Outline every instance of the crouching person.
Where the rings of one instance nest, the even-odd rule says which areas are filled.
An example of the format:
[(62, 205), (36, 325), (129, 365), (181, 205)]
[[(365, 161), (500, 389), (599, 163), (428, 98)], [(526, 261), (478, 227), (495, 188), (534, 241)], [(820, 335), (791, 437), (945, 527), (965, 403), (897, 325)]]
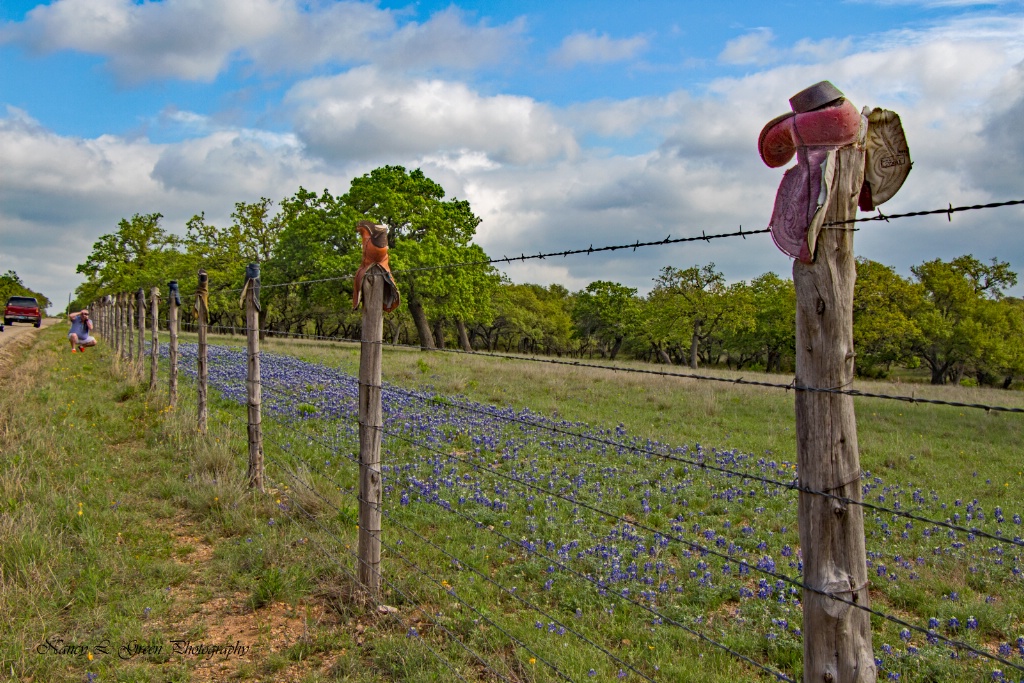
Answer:
[(90, 335), (93, 325), (87, 309), (83, 309), (81, 312), (70, 315), (71, 328), (68, 338), (71, 345), (72, 352), (84, 352), (84, 348), (95, 346), (97, 342), (95, 338)]

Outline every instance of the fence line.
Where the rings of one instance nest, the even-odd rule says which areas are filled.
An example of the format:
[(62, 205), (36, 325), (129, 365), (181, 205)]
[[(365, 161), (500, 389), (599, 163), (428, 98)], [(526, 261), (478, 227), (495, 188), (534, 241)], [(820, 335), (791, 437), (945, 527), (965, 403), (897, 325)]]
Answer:
[[(578, 499), (563, 496), (548, 489), (479, 465), (449, 452), (444, 452), (429, 444), (384, 428), (384, 433), (396, 439), (410, 443), (425, 451), (465, 464), (475, 470), (508, 480), (546, 495), (589, 510), (596, 513), (677, 542), (704, 555), (711, 555), (727, 561), (736, 561), (752, 570), (795, 587), (859, 609), (897, 625), (925, 635), (929, 641), (938, 640), (956, 649), (968, 651), (1024, 673), (1024, 667), (1005, 658), (976, 648), (968, 643), (945, 637), (934, 630), (914, 625), (893, 614), (869, 607), (832, 592), (814, 588), (785, 574), (749, 563), (742, 559), (736, 560), (731, 556), (703, 545), (686, 540), (672, 532), (656, 529), (596, 507)], [(774, 677), (778, 672), (770, 672)]]
[[(855, 499), (801, 485), (798, 480), (784, 481), (742, 470), (734, 469), (676, 455), (661, 452), (619, 441), (571, 431), (551, 425), (502, 414), (498, 411), (477, 408), (450, 399), (446, 405), (468, 412), (489, 416), (504, 422), (520, 424), (549, 431), (553, 433), (627, 450), (639, 455), (649, 456), (723, 474), (730, 477), (753, 481), (790, 490), (818, 496), (845, 504), (861, 506), (878, 513), (883, 513), (945, 528), (949, 530), (984, 538), (1000, 543), (1024, 548), (1024, 539), (1017, 537), (1011, 538), (990, 533), (976, 527), (965, 527), (951, 522), (920, 516), (908, 511), (891, 508), (867, 501)], [(263, 386), (284, 394), (297, 396), (298, 392), (294, 389), (263, 380)], [(421, 393), (388, 386), (388, 392), (416, 398), (425, 398)], [(356, 462), (351, 456), (343, 456)]]
[[(1024, 672), (1024, 668), (1003, 658), (975, 648), (967, 643), (946, 637), (931, 629), (926, 629), (903, 620), (893, 615), (866, 607), (845, 599), (834, 593), (813, 588), (792, 577), (752, 565), (743, 560), (738, 561), (747, 568), (775, 578), (794, 586), (851, 606), (857, 607), (872, 614), (925, 635), (930, 642), (941, 641), (957, 649), (963, 650)], [(676, 541), (705, 555), (711, 555), (726, 560), (733, 560), (730, 556), (716, 551), (701, 544), (691, 542), (675, 534), (662, 532), (593, 506), (574, 498), (560, 495), (512, 477), (511, 478), (474, 463), (437, 449), (389, 430), (383, 429), (384, 433), (400, 440), (406, 441), (418, 447), (464, 463), (478, 471), (489, 472), (493, 475), (507, 479), (525, 487), (534, 489), (547, 495), (558, 498), (635, 527)], [(629, 445), (607, 440), (608, 445), (637, 450)], [(751, 475), (740, 472), (731, 472), (734, 476), (757, 479), (757, 475)], [(597, 438), (568, 432), (562, 432), (568, 435), (580, 438)], [(545, 425), (523, 421), (533, 427), (545, 427)], [(693, 462), (695, 466), (714, 468), (703, 463)], [(883, 510), (897, 514), (906, 514), (901, 511), (884, 509)], [(765, 483), (777, 483), (783, 486), (787, 483), (769, 480)], [(944, 524), (935, 520), (919, 519), (933, 523)], [(329, 533), (317, 520), (313, 518), (317, 525)], [(961, 529), (968, 532), (977, 533), (975, 529)], [(771, 672), (773, 676), (778, 676), (778, 672)], [(416, 394), (396, 390), (400, 393)], [(661, 455), (652, 452), (651, 455)], [(394, 518), (389, 513), (388, 518)]]
[[(586, 522), (576, 510), (584, 510), (601, 516), (602, 523), (606, 518), (630, 528), (653, 534), (655, 542), (666, 546), (671, 540), (704, 556), (713, 556), (726, 562), (738, 562), (743, 575), (752, 570), (777, 580), (776, 589), (780, 591), (780, 601), (784, 584), (803, 590), (803, 624), (808, 628), (803, 641), (805, 677), (821, 671), (828, 677), (832, 665), (829, 662), (836, 657), (842, 671), (852, 665), (857, 668), (863, 656), (873, 655), (868, 614), (925, 635), (930, 644), (940, 643), (1024, 672), (1024, 667), (971, 645), (939, 634), (935, 629), (918, 626), (881, 610), (868, 607), (867, 599), (858, 601), (860, 597), (867, 598), (870, 578), (866, 576), (863, 528), (860, 524), (863, 507), (999, 542), (1024, 547), (1024, 540), (1007, 538), (855, 499), (861, 494), (861, 477), (855, 439), (850, 446), (835, 430), (816, 432), (809, 416), (811, 395), (839, 395), (839, 396), (877, 398), (911, 403), (924, 403), (997, 412), (1024, 413), (1024, 408), (917, 398), (917, 397), (872, 393), (847, 388), (853, 383), (852, 366), (843, 364), (852, 360), (852, 350), (847, 347), (850, 340), (849, 319), (837, 313), (848, 309), (843, 306), (852, 299), (852, 286), (846, 278), (837, 280), (830, 276), (832, 270), (798, 265), (794, 267), (794, 283), (797, 285), (797, 376), (809, 380), (798, 385), (796, 379), (788, 384), (747, 380), (741, 377), (732, 380), (693, 373), (664, 372), (661, 371), (616, 367), (576, 361), (485, 353), (458, 349), (439, 349), (451, 353), (478, 355), (499, 359), (521, 360), (648, 375), (703, 380), (797, 391), (797, 453), (801, 464), (801, 476), (814, 478), (814, 457), (820, 450), (844, 458), (849, 455), (849, 476), (857, 476), (841, 484), (833, 484), (824, 473), (816, 487), (802, 486), (799, 479), (788, 482), (579, 433), (516, 416), (477, 409), (459, 401), (448, 401), (447, 404), (456, 409), (487, 415), (503, 423), (517, 423), (531, 429), (545, 429), (580, 441), (593, 441), (622, 450), (682, 463), (729, 476), (780, 487), (780, 490), (795, 490), (802, 494), (827, 498), (842, 504), (860, 506), (850, 510), (849, 530), (845, 521), (836, 522), (831, 509), (815, 507), (812, 518), (811, 506), (820, 506), (812, 499), (801, 498), (798, 528), (802, 539), (807, 541), (803, 550), (810, 563), (802, 566), (803, 578), (776, 572), (774, 562), (751, 565), (747, 560), (750, 551), (731, 543), (727, 554), (683, 537), (682, 527), (672, 523), (673, 532), (663, 531), (633, 520), (625, 513), (622, 516), (603, 509), (592, 503), (579, 499), (570, 486), (568, 495), (534, 484), (514, 467), (509, 475), (480, 463), (476, 457), (463, 458), (458, 452), (446, 451), (406, 434), (403, 430), (390, 429), (380, 419), (380, 393), (384, 389), (380, 380), (380, 353), (385, 342), (380, 338), (381, 304), (375, 304), (372, 312), (369, 299), (380, 300), (383, 279), (374, 275), (375, 268), (383, 275), (387, 266), (386, 247), (374, 247), (369, 241), (381, 237), (377, 232), (372, 233), (361, 223), (362, 238), (364, 239), (363, 266), (359, 273), (368, 272), (369, 276), (361, 281), (364, 302), (362, 336), (375, 336), (374, 340), (326, 338), (317, 335), (292, 334), (260, 329), (258, 312), (260, 291), (258, 264), (252, 264), (247, 269), (246, 285), (241, 290), (218, 290), (223, 293), (242, 291), (247, 301), (245, 332), (248, 339), (248, 373), (246, 378), (249, 434), (249, 484), (263, 492), (263, 442), (254, 438), (261, 435), (262, 427), (261, 387), (279, 391), (273, 382), (265, 383), (259, 375), (260, 353), (256, 344), (260, 333), (361, 343), (361, 377), (358, 380), (359, 434), (360, 452), (357, 464), (359, 465), (359, 491), (357, 495), (341, 486), (321, 469), (305, 462), (291, 447), (269, 437), (281, 451), (326, 477), (348, 496), (354, 495), (359, 505), (359, 552), (353, 552), (346, 548), (358, 560), (354, 579), (369, 597), (400, 623), (407, 625), (394, 609), (383, 606), (379, 592), (381, 579), (411, 603), (415, 603), (396, 583), (382, 577), (378, 559), (383, 544), (419, 576), (424, 577), (450, 596), (486, 620), (506, 637), (530, 651), (556, 674), (565, 680), (572, 680), (556, 665), (539, 656), (529, 646), (495, 623), (457, 594), (446, 582), (440, 582), (419, 565), (390, 544), (383, 543), (380, 517), (386, 516), (389, 521), (420, 539), (420, 552), (429, 547), (469, 569), (507, 595), (560, 626), (560, 632), (571, 632), (577, 639), (601, 651), (604, 655), (649, 682), (653, 679), (586, 635), (559, 620), (517, 593), (462, 560), (398, 519), (384, 507), (381, 490), (380, 448), (382, 435), (437, 456), (428, 460), (435, 460), (439, 468), (444, 457), (448, 463), (460, 462), (479, 474), (485, 472), (491, 477), (513, 482), (505, 491), (515, 491), (521, 496), (524, 491), (537, 491), (553, 505), (554, 498), (574, 505), (573, 515), (578, 515), (577, 523), (593, 524), (593, 516)], [(396, 270), (397, 274), (445, 270), (455, 268), (471, 268), (560, 256), (631, 250), (638, 248), (764, 234), (770, 229), (709, 234), (672, 239), (671, 234), (662, 240), (568, 250)], [(847, 540), (849, 554), (835, 561), (844, 574), (849, 570), (851, 588), (834, 590), (834, 583), (818, 571), (820, 563), (817, 559), (823, 550), (807, 533), (808, 524), (833, 524), (832, 532)], [(107, 296), (101, 305), (98, 301), (101, 325), (111, 335), (118, 356), (127, 356), (130, 360), (133, 348), (130, 300), (119, 294), (115, 300)], [(855, 209), (848, 211), (842, 202), (833, 202), (829, 207), (830, 216), (852, 218), (827, 222), (828, 227), (871, 221), (899, 219), (914, 216), (944, 214), (951, 221), (952, 213), (1024, 204), (1024, 200), (948, 208), (886, 216), (879, 211), (877, 217), (855, 218)], [(812, 279), (823, 271), (822, 288), (818, 290), (818, 314), (820, 316), (825, 309), (823, 297), (838, 305), (830, 312), (834, 319), (813, 329), (814, 340), (807, 340), (807, 352), (811, 351), (811, 341), (823, 354), (812, 363), (804, 357), (802, 366), (800, 332), (808, 333), (801, 327), (801, 303), (812, 303), (808, 313), (804, 311), (804, 324), (813, 316)], [(780, 680), (792, 681), (787, 675), (757, 662), (721, 643), (655, 610), (620, 594), (619, 597), (658, 616), (658, 624), (667, 621), (701, 640)], [(158, 300), (160, 287), (152, 287), (152, 330), (150, 389), (155, 389), (158, 371)], [(420, 490), (418, 500), (433, 504), (472, 523), (480, 534), (483, 523), (472, 515), (464, 514), (431, 490)], [(493, 675), (511, 683), (511, 680), (456, 636), (439, 620), (440, 612), (431, 616), (433, 622)], [(339, 513), (340, 509), (310, 485), (278, 457), (268, 456), (284, 477), (303, 487)], [(838, 248), (845, 249), (843, 268), (852, 270), (852, 233), (856, 228), (826, 232), (826, 240), (837, 241)], [(290, 495), (288, 500), (341, 546), (344, 542)], [(274, 284), (267, 287), (290, 287), (352, 278), (352, 275)], [(598, 588), (601, 592), (601, 580), (586, 577), (561, 561), (538, 554)], [(517, 543), (510, 537), (496, 531), (496, 535), (506, 540), (498, 546), (503, 549), (510, 546), (523, 548), (537, 555), (531, 544)], [(848, 411), (850, 428), (856, 430), (852, 400), (828, 404)], [(466, 680), (451, 661), (436, 651), (423, 639), (424, 645), (462, 680)], [(177, 354), (172, 349), (170, 402), (174, 404), (174, 379), (177, 375)], [(289, 428), (306, 437), (313, 446), (313, 437), (285, 420), (271, 419), (271, 423)], [(830, 640), (821, 633), (823, 622), (836, 626), (836, 636)], [(317, 540), (317, 546), (325, 555), (343, 567), (342, 562)], [(858, 150), (846, 149), (843, 152), (857, 163), (864, 163)], [(845, 615), (845, 609), (833, 614), (835, 602), (861, 611)], [(422, 399), (424, 394), (390, 388), (387, 390)], [(842, 377), (840, 386), (813, 386), (817, 384), (831, 383), (833, 375)], [(169, 318), (173, 340), (176, 332), (174, 313)], [(341, 452), (316, 438), (320, 446), (326, 446), (332, 454)], [(396, 348), (419, 348), (408, 345), (388, 344)], [(286, 508), (280, 507), (294, 522), (299, 523)], [(846, 176), (856, 175), (849, 168), (842, 168)], [(404, 479), (407, 487), (413, 482), (411, 474)], [(806, 373), (820, 372), (818, 380)], [(733, 556), (734, 547), (740, 550), (739, 558)], [(202, 433), (202, 408), (198, 417)], [(834, 330), (822, 338), (822, 330)], [(376, 374), (372, 377), (369, 368), (374, 365)], [(725, 536), (719, 536), (718, 541), (725, 543)], [(789, 595), (796, 595), (794, 588), (789, 589)], [(852, 586), (863, 578), (863, 585)], [(846, 493), (847, 495), (837, 495), (832, 490)], [(822, 587), (812, 587), (810, 583), (821, 584)], [(821, 363), (821, 358), (828, 359), (826, 365)], [(397, 292), (391, 297), (397, 303)], [(289, 389), (280, 390), (282, 393), (291, 393)], [(811, 501), (805, 511), (805, 501)], [(845, 362), (839, 354), (845, 353)], [(484, 479), (478, 475), (477, 483)], [(393, 286), (388, 273), (388, 282)], [(549, 483), (553, 488), (554, 478)], [(823, 410), (829, 406), (819, 406)]]

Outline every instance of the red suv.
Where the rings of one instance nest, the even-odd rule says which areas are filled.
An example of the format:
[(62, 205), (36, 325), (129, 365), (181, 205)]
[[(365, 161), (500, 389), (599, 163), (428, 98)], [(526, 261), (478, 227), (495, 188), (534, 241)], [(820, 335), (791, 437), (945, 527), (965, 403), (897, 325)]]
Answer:
[[(42, 318), (41, 311), (37, 301), (34, 297), (18, 296), (12, 296), (7, 300), (3, 316), (3, 324), (8, 325), (14, 322), (31, 322), (36, 328), (40, 327)], [(0, 330), (2, 330), (2, 325), (0, 325)]]

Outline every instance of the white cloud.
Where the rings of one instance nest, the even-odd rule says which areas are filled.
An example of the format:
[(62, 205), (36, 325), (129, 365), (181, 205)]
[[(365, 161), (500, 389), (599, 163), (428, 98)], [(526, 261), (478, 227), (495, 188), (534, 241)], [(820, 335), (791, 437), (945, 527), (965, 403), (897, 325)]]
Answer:
[(591, 33), (574, 33), (564, 38), (560, 46), (551, 56), (551, 62), (567, 68), (582, 64), (601, 64), (622, 61), (634, 58), (647, 47), (648, 41), (646, 37), (638, 36), (616, 40), (605, 34)]
[(739, 37), (728, 41), (719, 56), (719, 61), (729, 64), (748, 65), (746, 64), (761, 65), (772, 63), (780, 57), (779, 52), (771, 45), (775, 38), (774, 32), (770, 28), (762, 27), (753, 30)]
[(514, 20), (506, 25), (495, 27), (482, 23), (470, 25), (467, 14), (453, 6), (436, 14), (422, 24), (406, 23), (378, 46), (366, 45), (367, 53), (373, 55), (373, 63), (384, 68), (414, 71), (418, 69), (436, 67), (459, 69), (472, 69), (482, 65), (498, 63), (514, 53), (519, 45), (526, 27), (524, 19)]
[(203, 210), (214, 224), (227, 225), (235, 201), (253, 201), (263, 196), (278, 200), (295, 192), (301, 184), (310, 189), (347, 189), (347, 179), (368, 169), (353, 166), (329, 167), (305, 157), (294, 136), (277, 136), (262, 131), (222, 130), (177, 144), (160, 144), (111, 136), (88, 139), (60, 136), (48, 130), (19, 110), (8, 108), (6, 117), (0, 116), (0, 227), (1, 267), (15, 269), (31, 287), (52, 296), (72, 290), (81, 279), (73, 273), (77, 264), (84, 261), (98, 236), (115, 231), (118, 221), (137, 213), (163, 213), (165, 229), (182, 234), (186, 219)]
[(444, 67), (471, 68), (503, 58), (515, 46), (523, 26), (521, 20), (502, 27), (466, 24), (466, 15), (454, 8), (438, 13), (423, 23), (408, 22), (400, 26), (395, 13), (368, 2), (302, 2), (298, 0), (167, 0), (139, 3), (129, 0), (60, 0), (32, 9), (23, 22), (0, 25), (0, 43), (16, 43), (40, 53), (73, 50), (106, 57), (113, 72), (125, 83), (167, 78), (211, 82), (234, 61), (250, 62), (264, 72), (308, 69), (320, 64), (413, 63), (421, 68)]
[[(816, 81), (829, 78), (858, 105), (885, 106), (902, 115), (915, 165), (903, 190), (883, 208), (885, 213), (1018, 198), (1024, 157), (1024, 31), (1018, 18), (997, 23), (951, 23), (915, 33), (886, 34), (819, 52), (816, 63), (783, 50), (793, 62), (760, 69), (741, 78), (717, 78), (695, 92), (678, 91), (661, 96), (589, 102), (562, 111), (521, 96), (484, 94), (455, 80), (412, 78), (369, 66), (295, 85), (286, 98), (296, 132), (279, 134), (221, 126), (185, 111), (167, 114), (195, 136), (183, 142), (163, 145), (108, 136), (87, 140), (58, 136), (15, 110), (0, 121), (0, 238), (5, 266), (35, 268), (44, 288), (54, 275), (33, 264), (39, 252), (73, 270), (95, 238), (135, 212), (162, 211), (167, 225), (180, 230), (186, 218), (204, 209), (214, 223), (224, 224), (234, 202), (290, 195), (300, 186), (344, 193), (349, 180), (385, 162), (422, 168), (452, 195), (468, 200), (482, 219), (478, 241), (495, 257), (725, 231), (766, 226), (782, 171), (764, 168), (756, 152), (757, 133), (768, 120), (788, 109), (788, 97)], [(593, 279), (613, 279), (646, 292), (661, 267), (714, 263), (731, 279), (750, 278), (769, 270), (788, 275), (791, 262), (763, 236), (523, 263), (507, 269), (515, 278), (580, 288)], [(986, 259), (996, 255), (1024, 273), (1024, 249), (1018, 236), (1024, 210), (1011, 208), (961, 214), (866, 225), (857, 236), (857, 254), (895, 265), (906, 274), (911, 264), (968, 253)], [(645, 141), (636, 154), (581, 148), (576, 141), (591, 135)]]
[(526, 97), (506, 95), (483, 96), (461, 82), (439, 80), (412, 80), (384, 73), (374, 68), (362, 67), (338, 76), (310, 80), (297, 85), (288, 93), (286, 101), (295, 111), (296, 130), (311, 152), (329, 158), (386, 159), (390, 157), (457, 152), (464, 149), (477, 150), (495, 162), (519, 164), (542, 161), (576, 153), (576, 143), (570, 131), (557, 123), (548, 108)]

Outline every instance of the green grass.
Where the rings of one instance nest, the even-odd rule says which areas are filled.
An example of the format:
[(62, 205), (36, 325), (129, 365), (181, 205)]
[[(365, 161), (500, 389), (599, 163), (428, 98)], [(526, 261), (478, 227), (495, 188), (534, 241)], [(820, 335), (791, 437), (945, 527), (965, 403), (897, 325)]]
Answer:
[[(271, 495), (250, 493), (244, 481), (245, 438), (215, 425), (207, 439), (194, 433), (194, 406), (186, 390), (176, 410), (167, 407), (165, 376), (154, 394), (102, 345), (82, 355), (67, 354), (60, 331), (44, 330), (32, 346), (14, 353), (15, 363), (0, 375), (0, 631), (0, 679), (81, 682), (95, 674), (97, 681), (174, 681), (211, 680), (207, 667), (228, 661), (227, 677), (243, 680), (328, 680), (377, 681), (379, 671), (396, 666), (392, 653), (405, 646), (404, 633), (360, 610), (353, 612), (348, 598), (355, 592), (344, 572), (312, 547), (306, 530), (284, 520)], [(172, 653), (175, 639), (222, 645), (230, 634), (220, 617), (256, 623), (254, 634), (240, 639), (252, 648), (247, 658), (205, 660)], [(349, 632), (348, 619), (365, 620), (364, 638), (380, 638), (380, 653), (361, 651)], [(307, 614), (300, 638), (290, 641), (279, 630), (287, 609)], [(420, 676), (441, 680), (436, 661), (415, 664)], [(353, 526), (340, 534), (353, 542)]]
[[(213, 396), (211, 434), (195, 435), (190, 387), (183, 381), (179, 407), (167, 409), (165, 376), (153, 395), (101, 346), (84, 355), (65, 354), (60, 333), (47, 329), (0, 385), (0, 612), (4, 617), (0, 670), (17, 680), (84, 681), (89, 671), (103, 680), (207, 680), (199, 662), (168, 653), (170, 641), (185, 637), (214, 644), (228, 633), (214, 616), (232, 615), (263, 625), (252, 638), (254, 656), (234, 663), (229, 674), (239, 680), (366, 681), (376, 680), (447, 681), (454, 677), (430, 650), (440, 650), (468, 680), (491, 680), (484, 667), (435, 625), (441, 623), (513, 681), (554, 680), (551, 671), (486, 621), (492, 619), (579, 680), (593, 667), (599, 680), (614, 680), (620, 666), (569, 638), (538, 640), (532, 612), (473, 573), (455, 568), (444, 553), (391, 524), (386, 540), (400, 541), (408, 562), (385, 548), (387, 602), (398, 611), (390, 618), (359, 602), (348, 572), (320, 550), (342, 557), (356, 544), (355, 503), (337, 489), (356, 484), (351, 473), (327, 477), (294, 458), (314, 459), (318, 447), (298, 444), (287, 457), (268, 441), (267, 453), (297, 467), (298, 485), (270, 463), (270, 495), (253, 494), (245, 485), (245, 429), (238, 406)], [(402, 387), (418, 387), (604, 426), (625, 425), (630, 434), (679, 445), (697, 443), (795, 462), (793, 396), (778, 390), (385, 347), (384, 380)], [(862, 467), (887, 480), (952, 497), (967, 490), (990, 508), (1021, 509), (1024, 493), (1019, 452), (1024, 421), (1016, 415), (856, 398)], [(461, 523), (436, 506), (419, 505), (414, 514), (396, 508), (396, 519), (505, 586), (513, 586), (641, 670), (660, 662), (659, 680), (726, 681), (751, 680), (751, 669), (679, 630), (643, 628), (644, 615), (633, 607), (602, 613), (603, 601), (569, 581), (558, 581), (551, 592), (541, 593), (545, 566)], [(987, 571), (972, 573), (953, 561), (936, 561), (919, 582), (884, 587), (871, 599), (900, 614), (980, 619), (986, 642), (1012, 639), (1020, 630), (1024, 604), (1019, 586)], [(682, 595), (664, 607), (682, 620), (704, 617), (727, 644), (758, 659), (799, 672), (800, 643), (792, 638), (764, 639), (766, 625), (774, 614), (723, 589)], [(865, 390), (1024, 407), (1024, 394), (999, 390), (857, 382)], [(264, 348), (356, 372), (359, 351), (355, 345), (269, 340)], [(162, 644), (163, 652), (132, 657), (38, 653), (39, 644), (56, 635), (73, 644)], [(964, 672), (944, 659), (920, 658), (902, 680), (947, 680)], [(696, 486), (688, 492), (691, 508), (741, 524), (742, 520)], [(302, 637), (287, 640), (270, 625), (282, 609), (306, 615)], [(280, 510), (278, 499), (306, 508), (330, 533), (298, 515)], [(898, 643), (893, 626), (875, 621), (875, 643)], [(780, 518), (789, 511), (782, 499), (766, 500), (765, 519)], [(779, 376), (708, 371), (716, 376), (788, 382)], [(387, 457), (412, 462), (414, 450), (392, 445)], [(526, 521), (517, 518), (506, 532), (515, 539), (527, 535)], [(869, 538), (869, 544), (898, 551), (900, 540)], [(795, 546), (796, 528), (768, 527)], [(480, 519), (502, 530), (503, 515), (480, 513)], [(954, 589), (965, 597), (959, 605), (941, 598)], [(315, 405), (303, 403), (299, 412), (315, 417)], [(980, 597), (998, 593), (1000, 601), (989, 606)], [(644, 522), (659, 527), (666, 521), (656, 515)], [(480, 613), (449, 596), (449, 588)], [(421, 577), (416, 567), (427, 570), (437, 583)], [(739, 617), (747, 628), (725, 628)], [(310, 429), (330, 425), (310, 418)], [(529, 453), (543, 463), (544, 450)], [(625, 502), (614, 512), (630, 514)]]

